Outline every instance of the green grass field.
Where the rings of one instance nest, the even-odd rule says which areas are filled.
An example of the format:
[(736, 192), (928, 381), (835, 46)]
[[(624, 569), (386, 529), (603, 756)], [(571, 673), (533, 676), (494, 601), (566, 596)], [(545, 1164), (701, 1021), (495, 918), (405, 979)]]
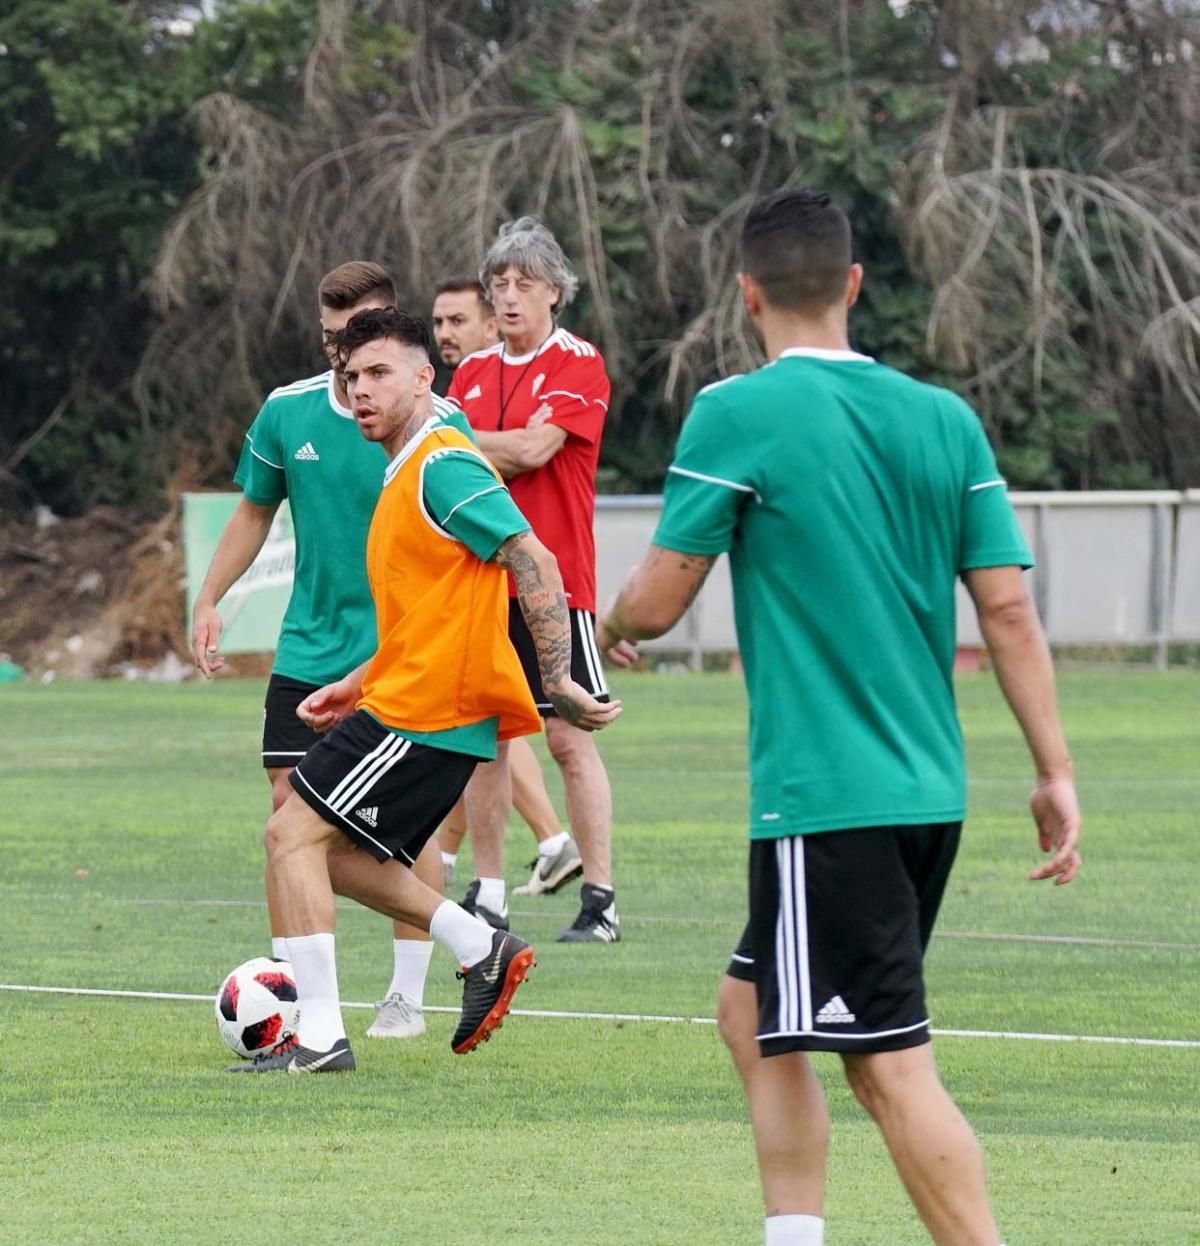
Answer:
[[(346, 1008), (360, 1071), (334, 1078), (228, 1078), (209, 999), (227, 969), (267, 949), (259, 841), (268, 793), (257, 763), (261, 684), (235, 681), (170, 687), (110, 683), (0, 688), (0, 983), (204, 995), (200, 1001), (0, 992), (0, 1242), (31, 1244), (298, 1242), (304, 1246), (348, 1243), (759, 1243), (762, 1225), (751, 1140), (734, 1075), (712, 1025), (514, 1016), (480, 1053), (461, 1059), (448, 1050), (453, 1015), (433, 1013), (426, 1040), (380, 1043), (360, 1037), (373, 1013)], [(1064, 710), (1085, 803), (1084, 875), (1065, 890), (1024, 880), (1037, 855), (1025, 808), (1029, 764), (990, 675), (964, 677), (959, 694), (972, 768), (972, 815), (927, 966), (932, 1010), (939, 1029), (1200, 1040), (1200, 834), (1200, 675), (1068, 674), (1062, 680)], [(619, 946), (570, 947), (552, 941), (574, 912), (574, 895), (513, 902), (514, 926), (537, 944), (541, 964), (517, 999), (523, 1009), (711, 1017), (713, 990), (744, 919), (744, 697), (736, 679), (630, 675), (616, 681), (627, 714), (600, 742), (612, 775), (617, 813), (616, 856), (625, 939)], [(1200, 1242), (1200, 1049), (941, 1035), (936, 1046), (947, 1083), (982, 1136), (1007, 1246), (1173, 1246)], [(905, 1246), (926, 1240), (896, 1181), (876, 1132), (843, 1087), (835, 1060), (820, 1059), (835, 1125), (827, 1210), (829, 1246)], [(348, 905), (339, 911), (339, 967), (346, 1002), (377, 999), (390, 977), (390, 931), (384, 920)], [(427, 1003), (455, 1006), (460, 994), (448, 954), (436, 952)], [(514, 825), (508, 843), (509, 882), (524, 881), (532, 840)]]

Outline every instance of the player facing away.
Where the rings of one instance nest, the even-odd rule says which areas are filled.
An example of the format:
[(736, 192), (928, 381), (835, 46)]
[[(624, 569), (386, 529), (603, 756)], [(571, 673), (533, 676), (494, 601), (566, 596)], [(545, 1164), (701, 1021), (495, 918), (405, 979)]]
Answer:
[(462, 432), (425, 410), (433, 375), (425, 322), (388, 307), (359, 312), (334, 340), (358, 429), (366, 440), (382, 445), (390, 460), (367, 540), (367, 571), (378, 623), (379, 647), (368, 663), (302, 701), (299, 716), (324, 735), (288, 776), (294, 792), (266, 824), (267, 859), (297, 986), (300, 1017), (297, 1047), (230, 1071), (336, 1072), (356, 1067), (340, 1015), (334, 946), (335, 892), (428, 932), (463, 965), (463, 1012), (451, 1042), (455, 1053), (468, 1053), (498, 1027), (533, 961), (533, 949), (512, 933), (493, 929), (421, 881), (412, 867), (480, 761), (495, 757), (498, 742), (541, 727), (519, 660), (509, 642), (506, 570), (516, 580), (519, 605), (537, 652), (543, 686), (563, 718), (584, 731), (598, 730), (620, 715), (619, 703), (601, 704), (570, 679), (571, 622), (555, 559), (534, 536), (497, 473)]
[[(376, 646), (375, 616), (365, 569), (366, 537), (387, 464), (382, 452), (358, 433), (342, 378), (333, 369), (272, 391), (247, 433), (235, 479), (244, 493), (220, 540), (194, 608), (192, 645), (197, 666), (208, 679), (224, 665), (219, 653), (222, 619), (217, 605), (262, 549), (281, 500), (289, 500), (295, 535), (296, 559), (293, 586), (279, 636), (264, 709), (262, 760), (277, 810), (290, 793), (287, 774), (319, 737), (298, 718), (295, 710), (305, 697), (367, 660)], [(392, 981), (368, 1034), (373, 1037), (414, 1037), (424, 1032), (423, 991), (432, 948), (427, 933), (401, 923), (394, 926)], [(378, 264), (354, 260), (327, 273), (319, 285), (318, 304), (325, 351), (329, 358), (332, 337), (359, 310), (395, 304), (395, 287), (389, 274)], [(274, 957), (286, 959), (279, 914), (268, 873), (267, 898)], [(425, 881), (437, 886), (441, 870), (433, 848), (415, 867)], [(444, 416), (463, 417), (437, 398)]]
[[(529, 882), (515, 889), (514, 894), (552, 894), (582, 873), (583, 865), (576, 844), (562, 826), (548, 795), (539, 760), (524, 736), (510, 741), (507, 752), (512, 788), (512, 803), (534, 833), (538, 849)], [(437, 283), (432, 311), (433, 338), (443, 365), (452, 370), (468, 355), (495, 345), (500, 340), (496, 316), (476, 275), (449, 275)], [(465, 802), (461, 800), (437, 832), (447, 890), (452, 883), (457, 852), (467, 831)]]
[[(556, 316), (573, 298), (579, 284), (551, 231), (529, 216), (504, 226), (485, 258), (479, 275), (498, 319), (501, 341), (464, 359), (457, 368), (446, 396), (465, 412), (483, 451), (507, 479), (514, 499), (540, 539), (558, 559), (571, 612), (573, 678), (602, 701), (609, 695), (594, 637), (595, 557), (593, 526), (596, 468), (611, 387), (596, 347), (557, 326)], [(530, 636), (515, 601), (510, 605), (510, 636), (520, 657), (540, 713), (546, 718), (547, 745), (562, 773), (569, 821), (584, 863), (580, 913), (558, 937), (567, 942), (612, 942), (621, 938), (611, 874), (612, 798), (606, 770), (592, 738), (559, 715), (541, 683)], [(511, 798), (508, 768), (501, 759), (479, 769), (466, 793), (478, 877), (469, 894), (479, 914), (501, 929), (508, 921), (502, 867), (503, 830)]]
[(751, 706), (749, 924), (719, 990), (717, 1018), (747, 1093), (766, 1207), (768, 1246), (819, 1246), (829, 1122), (822, 1091), (805, 1052), (838, 1052), (851, 1087), (880, 1128), (904, 1185), (934, 1241), (949, 1246), (997, 1246), (980, 1145), (939, 1080), (930, 1041), (921, 965), (966, 816), (964, 760), (953, 690), (956, 576), (965, 577), (1000, 683), (1026, 737), (1038, 778), (1031, 804), (1041, 848), (1054, 856), (1029, 876), (1067, 884), (1079, 869), (1080, 818), (1047, 644), (1021, 574), (1032, 562), (979, 420), (960, 398), (885, 367), (848, 347), (848, 314), (862, 283), (846, 217), (819, 191), (787, 188), (754, 203), (744, 222), (739, 286), (769, 362), (756, 372), (711, 385), (695, 398), (665, 484), (663, 513), (652, 546), (597, 627), (600, 647), (662, 634), (684, 613), (719, 553), (730, 554), (738, 634)]

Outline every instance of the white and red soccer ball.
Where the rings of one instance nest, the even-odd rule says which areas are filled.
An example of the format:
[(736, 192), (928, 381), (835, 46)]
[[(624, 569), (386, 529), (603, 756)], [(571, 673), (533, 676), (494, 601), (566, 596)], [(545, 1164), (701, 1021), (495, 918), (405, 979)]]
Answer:
[(299, 1019), (296, 987), (290, 963), (259, 956), (235, 968), (223, 981), (215, 1001), (216, 1020), (221, 1037), (231, 1050), (246, 1059), (270, 1053), (296, 1033)]

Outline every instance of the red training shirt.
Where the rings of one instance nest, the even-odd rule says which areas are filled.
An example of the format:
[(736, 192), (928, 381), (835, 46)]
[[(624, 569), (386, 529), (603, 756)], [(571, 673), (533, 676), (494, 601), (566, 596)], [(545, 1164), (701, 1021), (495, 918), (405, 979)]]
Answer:
[[(511, 495), (541, 541), (557, 557), (569, 606), (595, 612), (595, 552), (593, 528), (596, 470), (611, 388), (600, 353), (595, 346), (559, 327), (535, 352), (517, 357), (504, 354), (503, 342), (465, 357), (454, 372), (446, 397), (461, 408), (472, 428), (491, 433), (523, 428), (544, 402), (554, 409), (549, 422), (566, 430), (567, 440), (547, 464), (514, 477), (507, 482)], [(501, 414), (501, 372), (503, 368), (504, 409)]]

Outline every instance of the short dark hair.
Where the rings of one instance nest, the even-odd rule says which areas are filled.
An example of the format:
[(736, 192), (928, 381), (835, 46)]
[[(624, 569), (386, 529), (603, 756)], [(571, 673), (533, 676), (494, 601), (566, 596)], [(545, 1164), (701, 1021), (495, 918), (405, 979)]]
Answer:
[(468, 274), (452, 274), (442, 278), (435, 287), (435, 298), (444, 293), (474, 292), (485, 307), (490, 308), (491, 304), (488, 294), (476, 275)]
[(394, 304), (396, 300), (396, 290), (393, 280), (385, 269), (377, 263), (365, 261), (352, 261), (339, 266), (324, 276), (319, 287), (319, 299), (321, 306), (331, 310), (346, 310), (354, 307), (371, 296), (377, 298), (386, 304)]
[(804, 312), (816, 312), (840, 300), (845, 293), (847, 274), (853, 261), (851, 225), (844, 212), (833, 203), (825, 192), (810, 188), (781, 188), (762, 197), (749, 209), (742, 228), (742, 269), (759, 284), (767, 301), (775, 307)]
[(420, 350), (427, 356), (431, 353), (432, 343), (428, 327), (423, 319), (391, 307), (365, 309), (355, 314), (341, 331), (332, 335), (331, 340), (339, 367), (345, 367), (351, 354), (360, 347), (372, 341), (388, 338), (395, 339), (403, 345)]

